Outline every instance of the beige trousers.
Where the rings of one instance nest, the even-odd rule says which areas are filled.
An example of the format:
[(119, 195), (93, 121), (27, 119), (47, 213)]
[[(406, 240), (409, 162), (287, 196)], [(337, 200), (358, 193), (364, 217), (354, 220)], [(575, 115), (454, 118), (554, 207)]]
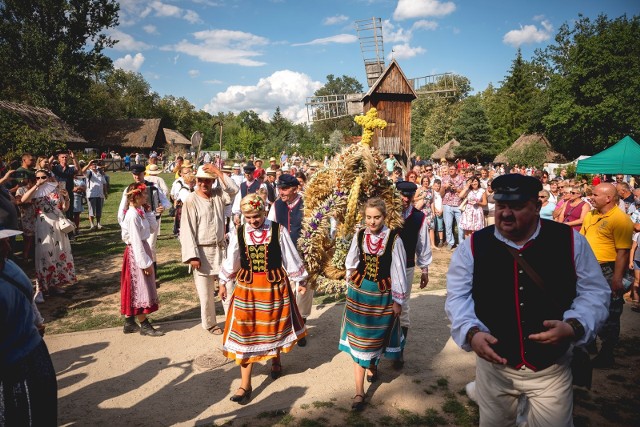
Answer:
[[(217, 324), (215, 301), (215, 292), (218, 275), (201, 275), (198, 271), (194, 271), (194, 280), (201, 307), (201, 324), (204, 329), (209, 329)], [(228, 311), (231, 296), (235, 287), (235, 281), (231, 281), (226, 284), (227, 292), (227, 296), (226, 300), (222, 302), (223, 309), (225, 314), (225, 319)]]
[(312, 306), (313, 302), (314, 292), (312, 289), (307, 289), (304, 295), (298, 292), (299, 287), (297, 283), (295, 283), (295, 288), (294, 292), (296, 297), (296, 303), (298, 307), (300, 314), (305, 320), (311, 313)]
[(528, 368), (515, 369), (501, 365), (491, 363), (479, 357), (476, 358), (476, 391), (480, 415), (480, 427), (511, 426), (516, 426), (518, 398), (523, 393), (528, 399), (528, 411), (525, 415), (528, 427), (568, 427), (573, 426), (573, 389), (570, 365), (570, 353), (557, 363), (541, 371), (535, 372)]
[(400, 317), (400, 327), (410, 327), (410, 308), (409, 303), (414, 275), (415, 267), (411, 267), (406, 269), (407, 290), (406, 297), (404, 304), (402, 304), (402, 311)]

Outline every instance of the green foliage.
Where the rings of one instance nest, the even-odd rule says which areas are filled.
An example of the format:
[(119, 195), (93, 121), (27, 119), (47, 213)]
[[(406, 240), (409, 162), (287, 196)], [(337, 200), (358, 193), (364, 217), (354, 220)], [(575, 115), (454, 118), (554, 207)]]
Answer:
[(111, 60), (101, 53), (104, 48), (112, 47), (115, 43), (104, 31), (118, 24), (118, 2), (114, 0), (4, 0), (0, 6), (0, 98), (49, 108), (64, 119), (75, 124), (84, 112), (83, 105), (92, 77), (111, 66)]
[(475, 159), (476, 162), (487, 162), (492, 160), (497, 153), (495, 145), (491, 143), (489, 123), (483, 106), (479, 96), (473, 96), (465, 99), (462, 103), (460, 113), (453, 125), (452, 129), (456, 138), (460, 142), (460, 146), (455, 149), (456, 156), (467, 159)]
[(592, 154), (614, 143), (626, 134), (638, 139), (640, 126), (640, 15), (629, 18), (625, 15), (610, 21), (606, 15), (601, 15), (593, 21), (582, 16), (571, 26), (565, 24), (561, 26), (555, 38), (556, 43), (536, 53), (538, 61), (552, 73), (548, 81), (549, 112), (541, 119), (545, 133), (556, 149), (571, 158), (583, 154)]
[[(325, 141), (329, 139), (331, 133), (336, 130), (340, 130), (345, 135), (361, 135), (361, 127), (356, 124), (351, 116), (334, 119), (330, 119), (314, 122), (312, 125), (313, 132), (318, 136), (319, 140), (325, 139)], [(344, 75), (336, 78), (333, 74), (327, 75), (327, 83), (321, 88), (317, 90), (313, 95), (317, 96), (338, 95), (363, 93), (364, 89), (362, 84), (356, 79), (352, 77)]]
[(6, 111), (0, 111), (0, 142), (0, 155), (8, 159), (17, 159), (24, 153), (30, 153), (36, 156), (47, 156), (59, 149), (64, 148), (64, 144), (55, 140), (53, 128), (50, 123), (39, 123), (42, 130), (38, 131), (34, 130), (23, 122), (19, 116)]

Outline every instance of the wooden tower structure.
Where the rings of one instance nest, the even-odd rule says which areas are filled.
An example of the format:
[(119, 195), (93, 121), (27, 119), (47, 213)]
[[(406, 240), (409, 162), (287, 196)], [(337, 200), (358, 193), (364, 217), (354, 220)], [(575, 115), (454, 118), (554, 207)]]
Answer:
[(377, 130), (373, 137), (371, 144), (372, 148), (376, 148), (381, 154), (393, 154), (403, 164), (407, 165), (411, 151), (411, 102), (418, 97), (410, 82), (406, 77), (394, 58), (362, 98), (363, 108), (365, 112), (372, 108), (377, 108), (378, 118), (385, 120), (388, 124), (384, 130)]

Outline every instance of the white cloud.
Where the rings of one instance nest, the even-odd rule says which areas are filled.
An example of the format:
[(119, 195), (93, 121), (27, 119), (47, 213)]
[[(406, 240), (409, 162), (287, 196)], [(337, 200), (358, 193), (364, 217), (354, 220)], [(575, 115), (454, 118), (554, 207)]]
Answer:
[(201, 71), (197, 70), (191, 69), (193, 70), (189, 70), (188, 73), (191, 78), (195, 78), (195, 77), (199, 76), (200, 72)]
[(253, 48), (268, 44), (268, 39), (248, 33), (239, 31), (223, 30), (207, 30), (193, 33), (193, 37), (197, 42), (195, 43), (183, 40), (176, 44), (162, 47), (161, 50), (175, 51), (196, 57), (205, 62), (211, 62), (225, 64), (233, 64), (245, 66), (260, 66), (266, 63), (252, 59), (263, 54)]
[(275, 71), (271, 76), (260, 79), (255, 86), (242, 86), (238, 85), (230, 86), (223, 92), (219, 92), (211, 99), (210, 103), (204, 106), (204, 110), (214, 115), (220, 112), (226, 112), (230, 111), (236, 113), (246, 110), (253, 110), (265, 121), (269, 120), (278, 106), (285, 117), (296, 123), (301, 123), (307, 121), (306, 109), (304, 105), (307, 96), (312, 96), (314, 92), (323, 86), (321, 82), (313, 81), (308, 75), (288, 70)]
[(412, 26), (412, 30), (415, 29), (436, 30), (438, 27), (438, 23), (434, 21), (426, 20), (420, 20), (415, 22)]
[(337, 35), (324, 38), (315, 39), (309, 42), (302, 43), (292, 44), (292, 46), (321, 45), (325, 45), (334, 43), (341, 44), (355, 43), (359, 39), (355, 35), (351, 34), (341, 34)]
[(147, 25), (143, 26), (143, 29), (146, 33), (156, 35), (158, 34), (157, 27), (153, 25)]
[(109, 36), (118, 41), (119, 42), (114, 45), (113, 49), (121, 51), (144, 50), (149, 48), (150, 46), (144, 42), (135, 40), (132, 36), (121, 31), (116, 29), (111, 29), (106, 32)]
[(174, 5), (155, 0), (150, 2), (147, 0), (119, 0), (120, 8), (120, 18), (121, 22), (128, 26), (133, 25), (141, 19), (146, 17), (152, 14), (157, 17), (165, 17), (183, 19), (193, 23), (197, 23), (202, 22), (199, 16), (195, 11), (188, 9), (184, 9)]
[(403, 44), (399, 45), (394, 45), (392, 48), (392, 57), (397, 60), (404, 59), (412, 58), (418, 55), (424, 54), (426, 51), (426, 49), (419, 47), (412, 47), (408, 44)]
[(506, 33), (503, 38), (503, 43), (508, 44), (514, 47), (519, 47), (524, 44), (540, 43), (548, 40), (552, 37), (553, 27), (549, 21), (543, 20), (540, 24), (542, 28), (539, 28), (534, 25), (527, 25), (523, 26), (518, 30), (512, 30)]
[(407, 43), (411, 41), (412, 37), (412, 30), (404, 30), (401, 26), (396, 30), (395, 25), (389, 20), (384, 20), (382, 23), (383, 39), (385, 43)]
[(343, 15), (335, 15), (337, 16), (327, 17), (323, 20), (323, 25), (335, 25), (340, 24), (347, 21), (349, 19), (347, 16)]
[(116, 59), (114, 62), (114, 67), (122, 69), (128, 71), (138, 72), (145, 60), (145, 57), (141, 53), (137, 53), (133, 58), (130, 54), (128, 54), (121, 58)]
[(440, 17), (450, 14), (456, 10), (456, 5), (452, 2), (444, 2), (436, 0), (399, 0), (393, 15), (393, 18), (398, 21), (408, 19), (422, 18), (434, 16)]

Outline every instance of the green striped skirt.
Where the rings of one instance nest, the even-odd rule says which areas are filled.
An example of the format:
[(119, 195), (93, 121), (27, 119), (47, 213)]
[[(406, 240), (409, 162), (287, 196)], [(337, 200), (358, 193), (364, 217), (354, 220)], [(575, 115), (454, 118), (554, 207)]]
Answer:
[(399, 359), (404, 342), (399, 323), (394, 317), (392, 308), (393, 302), (390, 290), (381, 294), (377, 283), (364, 279), (359, 289), (353, 286), (348, 286), (346, 304), (341, 326), (339, 350), (349, 353), (354, 361), (364, 367), (368, 367), (372, 362), (377, 365), (379, 358), (383, 355), (389, 359)]

